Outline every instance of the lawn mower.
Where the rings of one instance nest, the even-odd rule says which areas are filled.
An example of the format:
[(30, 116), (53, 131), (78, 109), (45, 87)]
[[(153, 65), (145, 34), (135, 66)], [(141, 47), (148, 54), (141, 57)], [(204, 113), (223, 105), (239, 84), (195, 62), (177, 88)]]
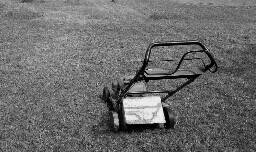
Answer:
[[(208, 70), (213, 73), (217, 71), (217, 65), (212, 55), (206, 47), (200, 41), (170, 41), (168, 42), (158, 42), (152, 43), (148, 46), (142, 65), (136, 73), (135, 75), (121, 78), (113, 82), (111, 89), (108, 87), (104, 87), (102, 98), (107, 104), (109, 109), (111, 125), (115, 131), (122, 130), (126, 130), (133, 125), (156, 124), (160, 128), (174, 128), (177, 121), (177, 116), (166, 101), (170, 97), (186, 86), (191, 83), (197, 78)], [(178, 64), (172, 70), (161, 67), (149, 68), (149, 63), (155, 62), (150, 60), (152, 49), (156, 47), (183, 46), (189, 46), (191, 45), (195, 45), (200, 49), (186, 51), (177, 62)], [(150, 91), (147, 87), (148, 81), (162, 80), (165, 79), (185, 79), (185, 82), (180, 85), (176, 89), (170, 90), (156, 90)], [(200, 61), (201, 65), (199, 66), (191, 66), (188, 68), (183, 68), (184, 61), (193, 61), (195, 60)], [(198, 53), (204, 54), (205, 58), (197, 57), (193, 56)], [(164, 62), (172, 62), (172, 59), (165, 59)]]

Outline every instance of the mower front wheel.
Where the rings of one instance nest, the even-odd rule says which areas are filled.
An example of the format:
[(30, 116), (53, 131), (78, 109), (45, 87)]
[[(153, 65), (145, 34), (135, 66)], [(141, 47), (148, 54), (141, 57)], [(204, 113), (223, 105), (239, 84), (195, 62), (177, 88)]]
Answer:
[(176, 118), (175, 114), (172, 110), (167, 107), (163, 107), (163, 109), (166, 121), (166, 122), (165, 126), (168, 130), (169, 128), (174, 129), (174, 128), (176, 124)]
[(120, 130), (125, 131), (128, 129), (127, 126), (125, 119), (124, 112), (122, 109), (119, 113), (119, 118), (120, 126)]

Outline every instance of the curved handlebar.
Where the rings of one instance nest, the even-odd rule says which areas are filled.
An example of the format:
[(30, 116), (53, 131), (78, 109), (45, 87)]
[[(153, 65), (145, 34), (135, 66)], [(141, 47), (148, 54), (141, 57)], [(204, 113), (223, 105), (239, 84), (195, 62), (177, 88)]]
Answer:
[[(213, 73), (217, 71), (217, 67), (218, 67), (216, 62), (213, 57), (213, 56), (208, 50), (201, 42), (197, 41), (171, 41), (167, 42), (157, 42), (150, 44), (148, 48), (147, 49), (144, 60), (143, 66), (145, 69), (148, 64), (152, 48), (156, 47), (157, 46), (166, 46), (183, 45), (197, 45), (201, 47), (203, 49), (199, 51), (190, 51), (185, 53), (182, 57), (178, 65), (173, 73), (177, 71), (178, 70), (186, 55), (193, 52), (204, 52), (209, 58), (211, 62), (210, 64), (206, 65), (204, 71), (206, 71), (208, 70)], [(211, 68), (214, 66), (215, 67), (212, 71)]]

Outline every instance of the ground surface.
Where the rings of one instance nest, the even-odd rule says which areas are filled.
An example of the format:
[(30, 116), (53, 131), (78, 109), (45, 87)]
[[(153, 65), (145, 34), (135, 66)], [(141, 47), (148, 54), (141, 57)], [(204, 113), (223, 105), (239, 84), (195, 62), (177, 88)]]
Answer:
[[(117, 0), (115, 4), (105, 0), (55, 1), (49, 1), (25, 4), (15, 3), (19, 0), (6, 1), (0, 0), (0, 7), (0, 147), (0, 151), (256, 151), (256, 91), (256, 52), (256, 9), (254, 1), (230, 1), (224, 5), (222, 0), (213, 4), (206, 1), (185, 1), (181, 4), (165, 0)], [(200, 40), (207, 45), (215, 57), (219, 66), (218, 72), (214, 74), (208, 73), (199, 78), (195, 82), (178, 93), (168, 101), (180, 117), (175, 130), (143, 129), (136, 131), (113, 133), (109, 126), (109, 120), (107, 107), (100, 97), (103, 87), (119, 76), (133, 73), (140, 64), (134, 61), (142, 59), (148, 44), (154, 41), (169, 40), (189, 40), (192, 39)]]

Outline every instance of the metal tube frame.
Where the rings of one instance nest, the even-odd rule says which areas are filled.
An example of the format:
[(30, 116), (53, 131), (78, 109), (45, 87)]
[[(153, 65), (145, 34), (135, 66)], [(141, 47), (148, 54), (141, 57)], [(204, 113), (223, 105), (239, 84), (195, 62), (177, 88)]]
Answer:
[[(157, 42), (150, 44), (146, 51), (145, 57), (142, 65), (134, 77), (125, 88), (121, 91), (120, 95), (118, 95), (117, 100), (117, 107), (116, 111), (120, 111), (120, 105), (122, 98), (123, 98), (128, 95), (128, 91), (129, 91), (132, 86), (137, 82), (144, 80), (146, 81), (153, 80), (155, 79), (149, 79), (144, 76), (144, 73), (148, 65), (151, 52), (152, 48), (159, 46), (165, 46), (184, 45), (199, 45), (202, 49), (203, 50), (195, 51), (190, 51), (185, 53), (181, 58), (176, 68), (173, 73), (170, 74), (170, 75), (176, 72), (177, 72), (185, 58), (186, 55), (192, 53), (196, 52), (200, 52), (204, 53), (208, 56), (210, 60), (210, 64), (206, 65), (204, 69), (203, 68), (203, 72), (210, 71), (213, 73), (217, 71), (217, 64), (214, 59), (213, 56), (208, 50), (201, 42), (197, 41), (171, 41), (167, 42)], [(200, 76), (201, 75), (195, 75), (197, 76), (193, 76), (189, 77), (187, 81), (178, 87), (174, 90), (154, 91), (149, 91), (139, 92), (129, 93), (130, 94), (137, 94), (156, 93), (167, 93), (167, 95), (166, 96), (162, 98), (162, 102), (164, 102), (171, 96), (183, 88), (187, 85), (193, 82), (196, 78)], [(212, 67), (214, 67), (214, 70), (211, 70)], [(179, 77), (182, 78), (184, 77)]]

